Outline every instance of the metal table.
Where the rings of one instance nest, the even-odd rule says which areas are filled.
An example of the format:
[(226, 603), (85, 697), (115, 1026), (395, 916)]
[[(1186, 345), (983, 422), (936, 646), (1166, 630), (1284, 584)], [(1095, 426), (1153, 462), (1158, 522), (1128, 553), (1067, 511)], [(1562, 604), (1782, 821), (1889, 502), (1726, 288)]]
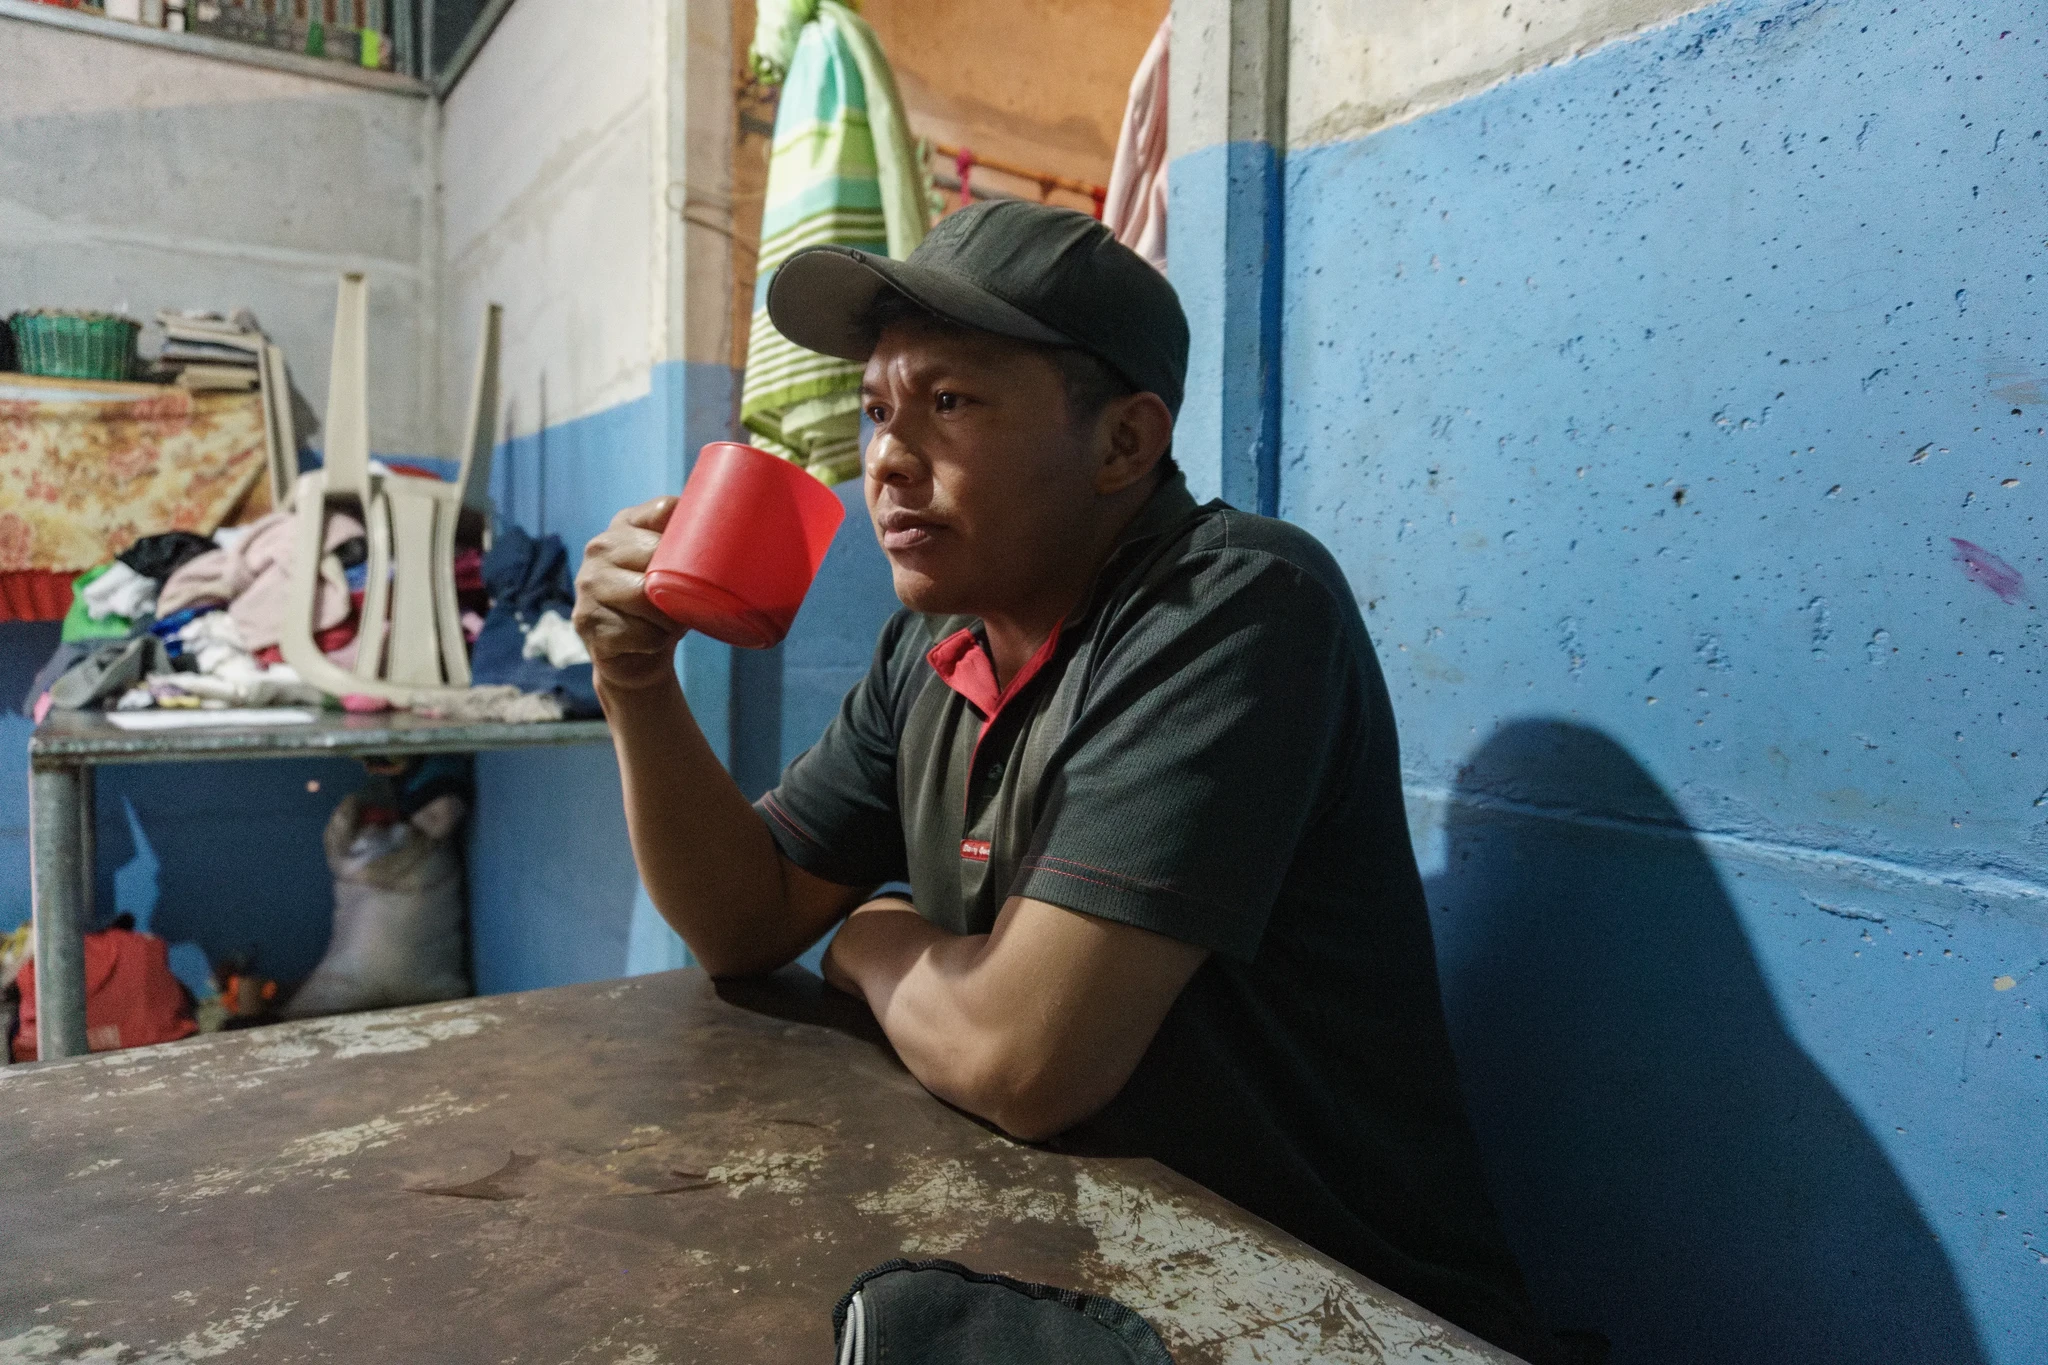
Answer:
[(363, 715), (324, 711), (310, 725), (234, 726), (154, 732), (120, 730), (98, 712), (52, 711), (29, 740), (32, 899), (36, 966), (39, 1056), (47, 1060), (87, 1053), (83, 938), (91, 919), (95, 848), (93, 768), (105, 764), (317, 757), (400, 756), (588, 743), (609, 737), (603, 720), (523, 724), (438, 721), (403, 712)]
[(933, 1099), (900, 1066), (863, 1009), (796, 968), (762, 981), (717, 986), (695, 971), (212, 1035), (150, 1048), (0, 1071), (0, 1246), (13, 1249), (0, 1282), (0, 1359), (526, 1362), (828, 1362), (831, 1307), (857, 1273), (895, 1256), (930, 1256), (1117, 1297), (1153, 1322), (1180, 1364), (1426, 1361), (1441, 1365), (1507, 1365), (1507, 1358), (1151, 1161), (1080, 1159), (1010, 1142)]

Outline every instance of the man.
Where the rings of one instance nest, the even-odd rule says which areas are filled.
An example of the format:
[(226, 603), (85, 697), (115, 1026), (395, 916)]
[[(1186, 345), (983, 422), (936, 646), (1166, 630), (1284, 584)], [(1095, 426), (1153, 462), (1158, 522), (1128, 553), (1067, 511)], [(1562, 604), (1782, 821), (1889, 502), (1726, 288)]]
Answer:
[[(1299, 528), (1191, 499), (1168, 451), (1184, 384), (1188, 327), (1170, 284), (1088, 217), (1038, 205), (1000, 201), (953, 214), (903, 263), (831, 246), (797, 253), (776, 272), (768, 300), (773, 323), (800, 346), (865, 362), (866, 501), (905, 609), (886, 626), (870, 670), (821, 739), (750, 807), (693, 724), (671, 664), (678, 629), (644, 600), (640, 578), (673, 499), (629, 509), (588, 546), (575, 610), (617, 744), (635, 858), (651, 898), (714, 976), (780, 967), (838, 925), (824, 962), (828, 981), (866, 1001), (908, 1067), (934, 1094), (1020, 1138), (1087, 1152), (1150, 1155), (1479, 1335), (1536, 1360), (1550, 1357), (1487, 1199), (1441, 1014), (1427, 911), (1406, 830), (1390, 701), (1351, 592), (1333, 558)], [(888, 882), (909, 882), (911, 896), (870, 896)]]

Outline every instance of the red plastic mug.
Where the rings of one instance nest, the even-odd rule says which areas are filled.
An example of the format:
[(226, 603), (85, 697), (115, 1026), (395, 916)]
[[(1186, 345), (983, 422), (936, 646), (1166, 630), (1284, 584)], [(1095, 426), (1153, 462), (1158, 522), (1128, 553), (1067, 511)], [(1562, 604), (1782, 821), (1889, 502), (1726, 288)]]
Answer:
[(838, 496), (799, 466), (760, 449), (735, 442), (713, 442), (702, 449), (652, 557), (643, 583), (646, 597), (676, 622), (727, 643), (748, 648), (769, 648), (785, 638), (845, 514)]

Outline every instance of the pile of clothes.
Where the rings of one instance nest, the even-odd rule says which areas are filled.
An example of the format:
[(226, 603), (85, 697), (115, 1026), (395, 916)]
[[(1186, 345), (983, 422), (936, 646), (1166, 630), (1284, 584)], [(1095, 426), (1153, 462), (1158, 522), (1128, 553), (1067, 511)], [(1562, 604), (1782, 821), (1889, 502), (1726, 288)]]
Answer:
[[(328, 704), (282, 659), (281, 642), (296, 522), (281, 510), (245, 526), (223, 528), (210, 538), (180, 531), (142, 537), (115, 559), (78, 576), (58, 648), (32, 684), (23, 710), (38, 722), (53, 707), (77, 709), (209, 708)], [(452, 712), (526, 721), (598, 714), (588, 655), (567, 623), (573, 598), (566, 553), (558, 536), (534, 538), (510, 526), (500, 533), (488, 559), (479, 548), (458, 549), (454, 566), (464, 636), (475, 653), (472, 671), (480, 708), (451, 707)], [(367, 543), (361, 521), (337, 511), (328, 517), (314, 601), (314, 642), (339, 668), (354, 669), (367, 576)], [(356, 698), (332, 700), (356, 707)]]
[(526, 696), (553, 700), (564, 716), (593, 717), (601, 714), (594, 687), (590, 656), (569, 623), (575, 595), (566, 550), (559, 536), (551, 534), (535, 538), (513, 525), (501, 529), (480, 566), (491, 608), (474, 639), (471, 660), (472, 679), (479, 685), (510, 685)]

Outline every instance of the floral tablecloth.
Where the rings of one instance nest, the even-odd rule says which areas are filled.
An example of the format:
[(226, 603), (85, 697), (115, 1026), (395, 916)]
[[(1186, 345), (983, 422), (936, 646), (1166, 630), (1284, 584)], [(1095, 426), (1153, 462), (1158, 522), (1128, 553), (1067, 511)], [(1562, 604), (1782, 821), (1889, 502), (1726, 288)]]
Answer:
[(233, 515), (239, 519), (268, 508), (262, 405), (256, 393), (191, 393), (178, 387), (37, 379), (0, 374), (0, 574), (29, 571), (75, 573), (112, 558), (142, 536), (178, 529), (209, 535)]

